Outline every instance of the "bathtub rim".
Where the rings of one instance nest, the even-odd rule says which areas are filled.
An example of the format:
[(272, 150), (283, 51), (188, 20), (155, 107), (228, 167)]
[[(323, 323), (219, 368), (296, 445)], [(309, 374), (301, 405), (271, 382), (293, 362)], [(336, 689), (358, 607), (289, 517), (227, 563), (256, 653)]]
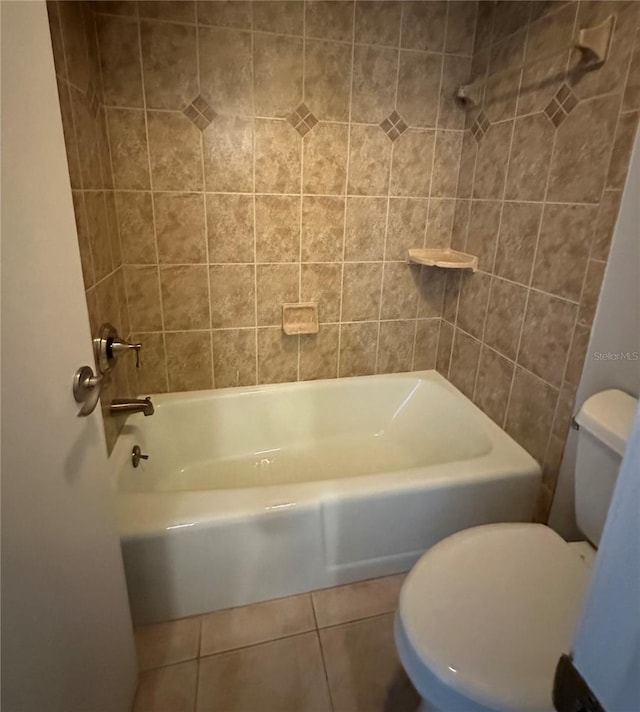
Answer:
[[(437, 383), (461, 401), (484, 426), (491, 445), (490, 452), (474, 458), (387, 472), (342, 478), (229, 489), (193, 490), (180, 490), (165, 492), (135, 492), (118, 489), (118, 481), (121, 470), (128, 466), (132, 444), (139, 441), (126, 424), (110, 457), (111, 481), (115, 496), (119, 532), (122, 538), (133, 539), (164, 531), (207, 527), (216, 522), (231, 521), (281, 511), (287, 508), (312, 508), (330, 500), (380, 495), (391, 488), (395, 491), (451, 486), (453, 476), (457, 485), (491, 479), (541, 476), (541, 468), (531, 456), (466, 396), (434, 369), (410, 372), (239, 387), (151, 395), (159, 406), (176, 402), (200, 401), (212, 398), (221, 399), (277, 390), (285, 391), (326, 387), (339, 387), (344, 381), (365, 382), (375, 379), (431, 380)], [(136, 422), (142, 422), (142, 416), (136, 414)]]

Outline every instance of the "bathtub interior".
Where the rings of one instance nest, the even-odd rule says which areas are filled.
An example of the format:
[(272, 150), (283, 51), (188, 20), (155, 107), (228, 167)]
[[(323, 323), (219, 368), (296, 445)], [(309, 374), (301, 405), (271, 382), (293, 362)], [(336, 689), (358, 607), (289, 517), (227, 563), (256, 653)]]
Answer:
[[(540, 469), (532, 458), (473, 404), (434, 370), (414, 373), (155, 396), (156, 413), (150, 419), (138, 414), (129, 419), (112, 457), (118, 521), (133, 618), (138, 623), (158, 622), (409, 570), (424, 551), (444, 537), (469, 526), (504, 521), (530, 521), (540, 480)], [(129, 453), (136, 442), (152, 457), (133, 470)]]
[(128, 439), (138, 442), (151, 456), (133, 471), (128, 462), (120, 474), (119, 489), (124, 492), (158, 492), (246, 488), (355, 477), (473, 459), (489, 453), (493, 444), (475, 410), (461, 407), (460, 396), (435, 379), (411, 377), (362, 378), (318, 383), (296, 384), (154, 397), (156, 412), (152, 419), (134, 415), (127, 426)]

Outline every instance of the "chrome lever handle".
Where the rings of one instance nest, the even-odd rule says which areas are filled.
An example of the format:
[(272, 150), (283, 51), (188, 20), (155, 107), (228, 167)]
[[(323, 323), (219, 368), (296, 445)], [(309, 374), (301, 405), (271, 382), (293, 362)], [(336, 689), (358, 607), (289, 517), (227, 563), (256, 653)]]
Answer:
[(136, 353), (136, 368), (140, 368), (140, 350), (142, 347), (142, 343), (130, 343), (117, 338), (108, 345), (107, 350), (109, 357), (116, 358), (119, 354), (133, 349)]
[(109, 373), (115, 365), (119, 356), (124, 353), (132, 349), (136, 351), (136, 367), (140, 368), (140, 363), (139, 354), (143, 344), (137, 343), (130, 343), (120, 338), (115, 328), (110, 323), (106, 323), (101, 326), (98, 334), (93, 340), (96, 363), (99, 372), (103, 374)]
[(90, 366), (82, 366), (76, 371), (73, 381), (73, 393), (75, 401), (82, 404), (78, 414), (79, 417), (84, 417), (92, 413), (96, 406), (99, 399), (103, 381), (103, 376), (96, 376)]

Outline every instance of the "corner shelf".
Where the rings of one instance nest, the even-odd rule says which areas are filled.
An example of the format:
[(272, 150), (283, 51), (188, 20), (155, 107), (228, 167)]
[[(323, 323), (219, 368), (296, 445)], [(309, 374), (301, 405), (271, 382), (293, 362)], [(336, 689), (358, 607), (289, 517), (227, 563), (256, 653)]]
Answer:
[(446, 248), (429, 248), (425, 249), (409, 249), (408, 254), (408, 261), (414, 263), (429, 266), (433, 266), (448, 269), (469, 269), (476, 272), (478, 264), (478, 257), (473, 255)]

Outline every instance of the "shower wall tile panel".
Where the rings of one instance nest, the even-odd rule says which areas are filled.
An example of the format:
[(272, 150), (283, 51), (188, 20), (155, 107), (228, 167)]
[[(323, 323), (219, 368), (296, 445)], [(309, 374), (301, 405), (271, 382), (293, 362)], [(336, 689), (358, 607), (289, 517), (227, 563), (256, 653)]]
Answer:
[[(142, 368), (120, 368), (105, 393), (104, 403), (116, 396), (379, 373), (436, 367), (542, 463), (544, 476), (536, 517), (544, 521), (551, 501), (608, 254), (640, 108), (639, 4), (619, 2), (311, 2), (48, 2), (54, 54), (84, 280), (92, 330), (109, 320), (124, 334), (143, 343)], [(609, 58), (602, 68), (584, 72), (566, 39), (613, 12), (617, 17)], [(450, 245), (479, 256), (479, 272), (464, 276), (406, 265), (408, 247)], [(321, 324), (317, 335), (285, 337), (279, 328), (283, 302), (318, 301)], [(481, 105), (464, 113), (453, 98), (458, 84), (484, 76)], [(110, 450), (123, 421), (104, 418)]]
[[(339, 1), (330, 3), (110, 2), (81, 6), (94, 56), (105, 156), (115, 210), (111, 223), (121, 255), (121, 301), (131, 335), (143, 343), (141, 367), (131, 388), (144, 393), (405, 371), (435, 365), (444, 283), (441, 273), (406, 265), (409, 247), (447, 246), (451, 239), (465, 116), (453, 99), (457, 84), (469, 78), (477, 7), (475, 2), (428, 3)], [(315, 336), (284, 336), (280, 329), (283, 302), (318, 301), (321, 331)], [(113, 270), (101, 240), (82, 230), (82, 240), (94, 249), (93, 259), (83, 258), (88, 290)], [(94, 148), (77, 151), (70, 137), (70, 171), (80, 179), (101, 163), (100, 145), (75, 132), (74, 140)], [(65, 75), (68, 57), (59, 70), (73, 112), (73, 90), (84, 89)], [(52, 16), (69, 11), (66, 4), (51, 3)], [(90, 66), (74, 72), (88, 84)]]
[[(479, 255), (479, 271), (471, 276), (448, 275), (436, 367), (537, 459), (543, 468), (543, 484), (535, 516), (545, 522), (552, 499), (570, 420), (577, 407), (574, 399), (587, 347), (638, 119), (639, 4), (619, 2), (541, 2), (495, 3), (482, 1), (479, 6), (472, 66), (472, 78), (485, 79), (482, 103), (467, 113), (451, 238), (452, 246)], [(564, 50), (582, 27), (593, 26), (613, 13), (617, 17), (609, 56), (603, 67), (584, 71), (577, 51)]]

